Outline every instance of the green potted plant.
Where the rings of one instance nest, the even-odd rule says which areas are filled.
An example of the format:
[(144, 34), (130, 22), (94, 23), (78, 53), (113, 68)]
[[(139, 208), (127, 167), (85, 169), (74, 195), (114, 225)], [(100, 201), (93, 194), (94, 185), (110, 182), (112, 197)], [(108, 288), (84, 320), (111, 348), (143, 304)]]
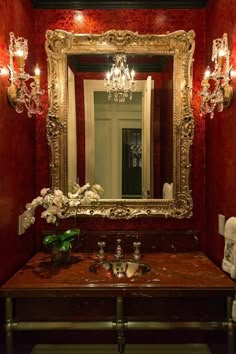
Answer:
[(71, 254), (72, 244), (76, 236), (79, 236), (81, 230), (77, 229), (69, 229), (62, 233), (56, 234), (47, 235), (43, 240), (43, 245), (47, 247), (49, 246), (51, 249), (51, 253), (52, 261), (58, 263), (69, 263), (71, 258)]
[(36, 197), (32, 202), (27, 204), (23, 216), (23, 224), (24, 232), (28, 227), (35, 222), (35, 211), (38, 206), (40, 206), (46, 209), (41, 212), (41, 217), (45, 219), (48, 223), (52, 223), (56, 225), (56, 231), (53, 233), (44, 237), (43, 241), (43, 245), (51, 248), (52, 261), (60, 263), (68, 263), (70, 259), (72, 244), (76, 237), (80, 235), (80, 230), (77, 228), (71, 229), (64, 231), (60, 230), (60, 220), (64, 218), (69, 207), (73, 206), (78, 208), (81, 205), (86, 204), (86, 205), (98, 202), (103, 191), (102, 187), (97, 184), (91, 185), (88, 183), (82, 186), (75, 183), (72, 188), (72, 192), (69, 192), (68, 195), (64, 195), (62, 191), (56, 188), (52, 191), (48, 188), (43, 188), (40, 193), (40, 196)]

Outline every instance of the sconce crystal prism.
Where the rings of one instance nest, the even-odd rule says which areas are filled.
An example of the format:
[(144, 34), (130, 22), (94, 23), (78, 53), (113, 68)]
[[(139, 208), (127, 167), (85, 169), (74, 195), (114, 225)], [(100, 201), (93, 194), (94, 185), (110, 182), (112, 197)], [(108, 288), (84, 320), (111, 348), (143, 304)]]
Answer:
[(25, 107), (27, 110), (29, 118), (34, 114), (42, 114), (42, 108), (40, 102), (40, 97), (44, 92), (40, 87), (40, 70), (37, 65), (35, 69), (35, 74), (36, 75), (32, 76), (25, 72), (25, 62), (27, 58), (28, 54), (28, 42), (26, 38), (20, 37), (16, 38), (13, 32), (10, 32), (9, 57), (9, 63), (8, 67), (9, 71), (9, 79), (10, 85), (7, 92), (10, 104), (14, 107), (17, 113), (22, 113)]
[(135, 88), (134, 70), (129, 71), (129, 68), (127, 64), (127, 56), (121, 53), (117, 53), (113, 58), (114, 63), (112, 66), (111, 70), (107, 72), (106, 78), (104, 80), (104, 86), (108, 94), (108, 99), (111, 100), (113, 94), (114, 102), (125, 102), (125, 100), (129, 95), (130, 101), (132, 98), (132, 94)]
[(214, 63), (214, 70), (215, 71), (211, 72), (209, 67), (207, 67), (204, 77), (201, 83), (203, 89), (198, 93), (202, 98), (200, 109), (200, 116), (210, 113), (210, 118), (214, 118), (214, 113), (215, 107), (218, 112), (222, 112), (224, 107), (229, 107), (231, 103), (233, 95), (233, 90), (230, 84), (231, 78), (231, 73), (232, 67), (230, 64), (230, 52), (228, 48), (228, 40), (227, 35), (228, 34), (224, 33), (222, 38), (220, 38), (213, 40), (212, 53), (212, 60)]

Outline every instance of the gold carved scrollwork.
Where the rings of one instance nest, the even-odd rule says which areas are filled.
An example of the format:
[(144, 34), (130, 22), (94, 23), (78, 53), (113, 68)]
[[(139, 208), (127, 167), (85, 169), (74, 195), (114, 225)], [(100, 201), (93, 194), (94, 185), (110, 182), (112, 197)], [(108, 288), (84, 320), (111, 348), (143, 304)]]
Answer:
[(49, 142), (51, 143), (53, 139), (57, 139), (60, 133), (64, 126), (63, 123), (61, 123), (57, 117), (49, 111), (47, 117), (47, 122), (46, 126), (47, 130), (47, 137)]
[(54, 186), (55, 185), (59, 185), (60, 183), (61, 176), (60, 167), (60, 145), (58, 144), (58, 140), (64, 127), (64, 126), (56, 116), (49, 111), (47, 117), (47, 122), (46, 126), (47, 130), (47, 136), (48, 142), (51, 148), (51, 155), (52, 157), (50, 165), (51, 170), (51, 174)]
[(111, 45), (118, 47), (122, 46), (126, 46), (130, 44), (135, 42), (140, 44), (144, 43), (143, 44), (147, 42), (148, 38), (148, 36), (141, 36), (136, 33), (129, 31), (117, 31), (111, 30), (101, 35), (99, 40), (104, 43), (104, 42)]
[(189, 154), (194, 132), (194, 123), (191, 105), (192, 83), (192, 63), (195, 44), (194, 39), (195, 35), (194, 31), (187, 32), (182, 30), (161, 35), (155, 34), (140, 35), (136, 32), (112, 30), (101, 34), (76, 34), (58, 30), (53, 31), (49, 30), (46, 34), (46, 41), (45, 46), (48, 58), (49, 112), (47, 118), (47, 135), (52, 154), (51, 161), (52, 187), (61, 189), (66, 193), (68, 184), (67, 153), (67, 56), (75, 54), (108, 54), (119, 52), (134, 54), (140, 54), (151, 53), (157, 55), (173, 55), (174, 61), (173, 133), (173, 173), (174, 195), (173, 199), (137, 199), (117, 200), (105, 199), (92, 206), (82, 206), (78, 208), (72, 207), (64, 213), (66, 218), (76, 215), (93, 216), (101, 216), (116, 219), (129, 219), (135, 217), (164, 217), (179, 218), (191, 217), (193, 205), (190, 185), (190, 167)]

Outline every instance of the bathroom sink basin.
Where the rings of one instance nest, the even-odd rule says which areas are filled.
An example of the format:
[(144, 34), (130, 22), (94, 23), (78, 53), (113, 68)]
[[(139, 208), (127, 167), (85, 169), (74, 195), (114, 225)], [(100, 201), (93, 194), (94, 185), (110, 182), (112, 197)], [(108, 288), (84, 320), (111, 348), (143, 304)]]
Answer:
[(149, 272), (150, 272), (151, 268), (150, 266), (146, 264), (140, 263), (138, 261), (128, 260), (109, 260), (111, 261), (94, 262), (89, 268), (90, 272), (97, 274), (102, 275), (109, 278), (130, 278), (139, 277)]

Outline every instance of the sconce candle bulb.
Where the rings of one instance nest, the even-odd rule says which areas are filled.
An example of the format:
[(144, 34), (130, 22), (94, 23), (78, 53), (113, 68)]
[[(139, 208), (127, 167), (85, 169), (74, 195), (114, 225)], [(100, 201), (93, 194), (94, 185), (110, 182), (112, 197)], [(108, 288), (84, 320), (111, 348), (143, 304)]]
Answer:
[[(212, 60), (215, 66), (214, 71), (211, 72), (208, 66), (205, 72), (204, 77), (201, 83), (202, 89), (199, 93), (202, 98), (200, 109), (200, 114), (203, 115), (210, 114), (210, 118), (214, 118), (214, 113), (215, 107), (218, 112), (222, 112), (224, 107), (229, 107), (231, 103), (233, 95), (233, 90), (230, 84), (231, 78), (231, 72), (232, 66), (230, 66), (230, 52), (228, 48), (228, 40), (226, 32), (221, 39), (220, 38), (213, 40), (212, 53)], [(211, 89), (212, 85), (209, 84), (210, 79), (214, 86), (212, 90)]]
[(135, 73), (135, 72), (132, 68), (131, 73), (131, 77), (133, 81)]
[(42, 114), (42, 108), (40, 104), (40, 96), (45, 92), (40, 89), (40, 70), (37, 64), (35, 71), (35, 76), (32, 76), (25, 72), (24, 68), (25, 64), (28, 54), (28, 42), (26, 38), (20, 37), (16, 38), (13, 32), (10, 33), (9, 56), (9, 63), (8, 67), (9, 71), (9, 80), (10, 84), (7, 91), (8, 97), (10, 103), (15, 109), (17, 113), (22, 113), (25, 107), (27, 110), (29, 118), (35, 113)]
[(225, 57), (225, 51), (222, 49), (220, 49), (218, 53), (218, 64), (221, 68), (223, 66)]
[(207, 80), (209, 79), (211, 73), (210, 70), (209, 65), (205, 71), (204, 75), (204, 79)]
[(39, 64), (36, 64), (35, 71), (35, 80), (38, 85), (40, 84), (40, 69), (38, 65)]
[(15, 55), (17, 59), (17, 63), (19, 68), (23, 68), (24, 66), (24, 51), (22, 49), (18, 49), (15, 54)]

